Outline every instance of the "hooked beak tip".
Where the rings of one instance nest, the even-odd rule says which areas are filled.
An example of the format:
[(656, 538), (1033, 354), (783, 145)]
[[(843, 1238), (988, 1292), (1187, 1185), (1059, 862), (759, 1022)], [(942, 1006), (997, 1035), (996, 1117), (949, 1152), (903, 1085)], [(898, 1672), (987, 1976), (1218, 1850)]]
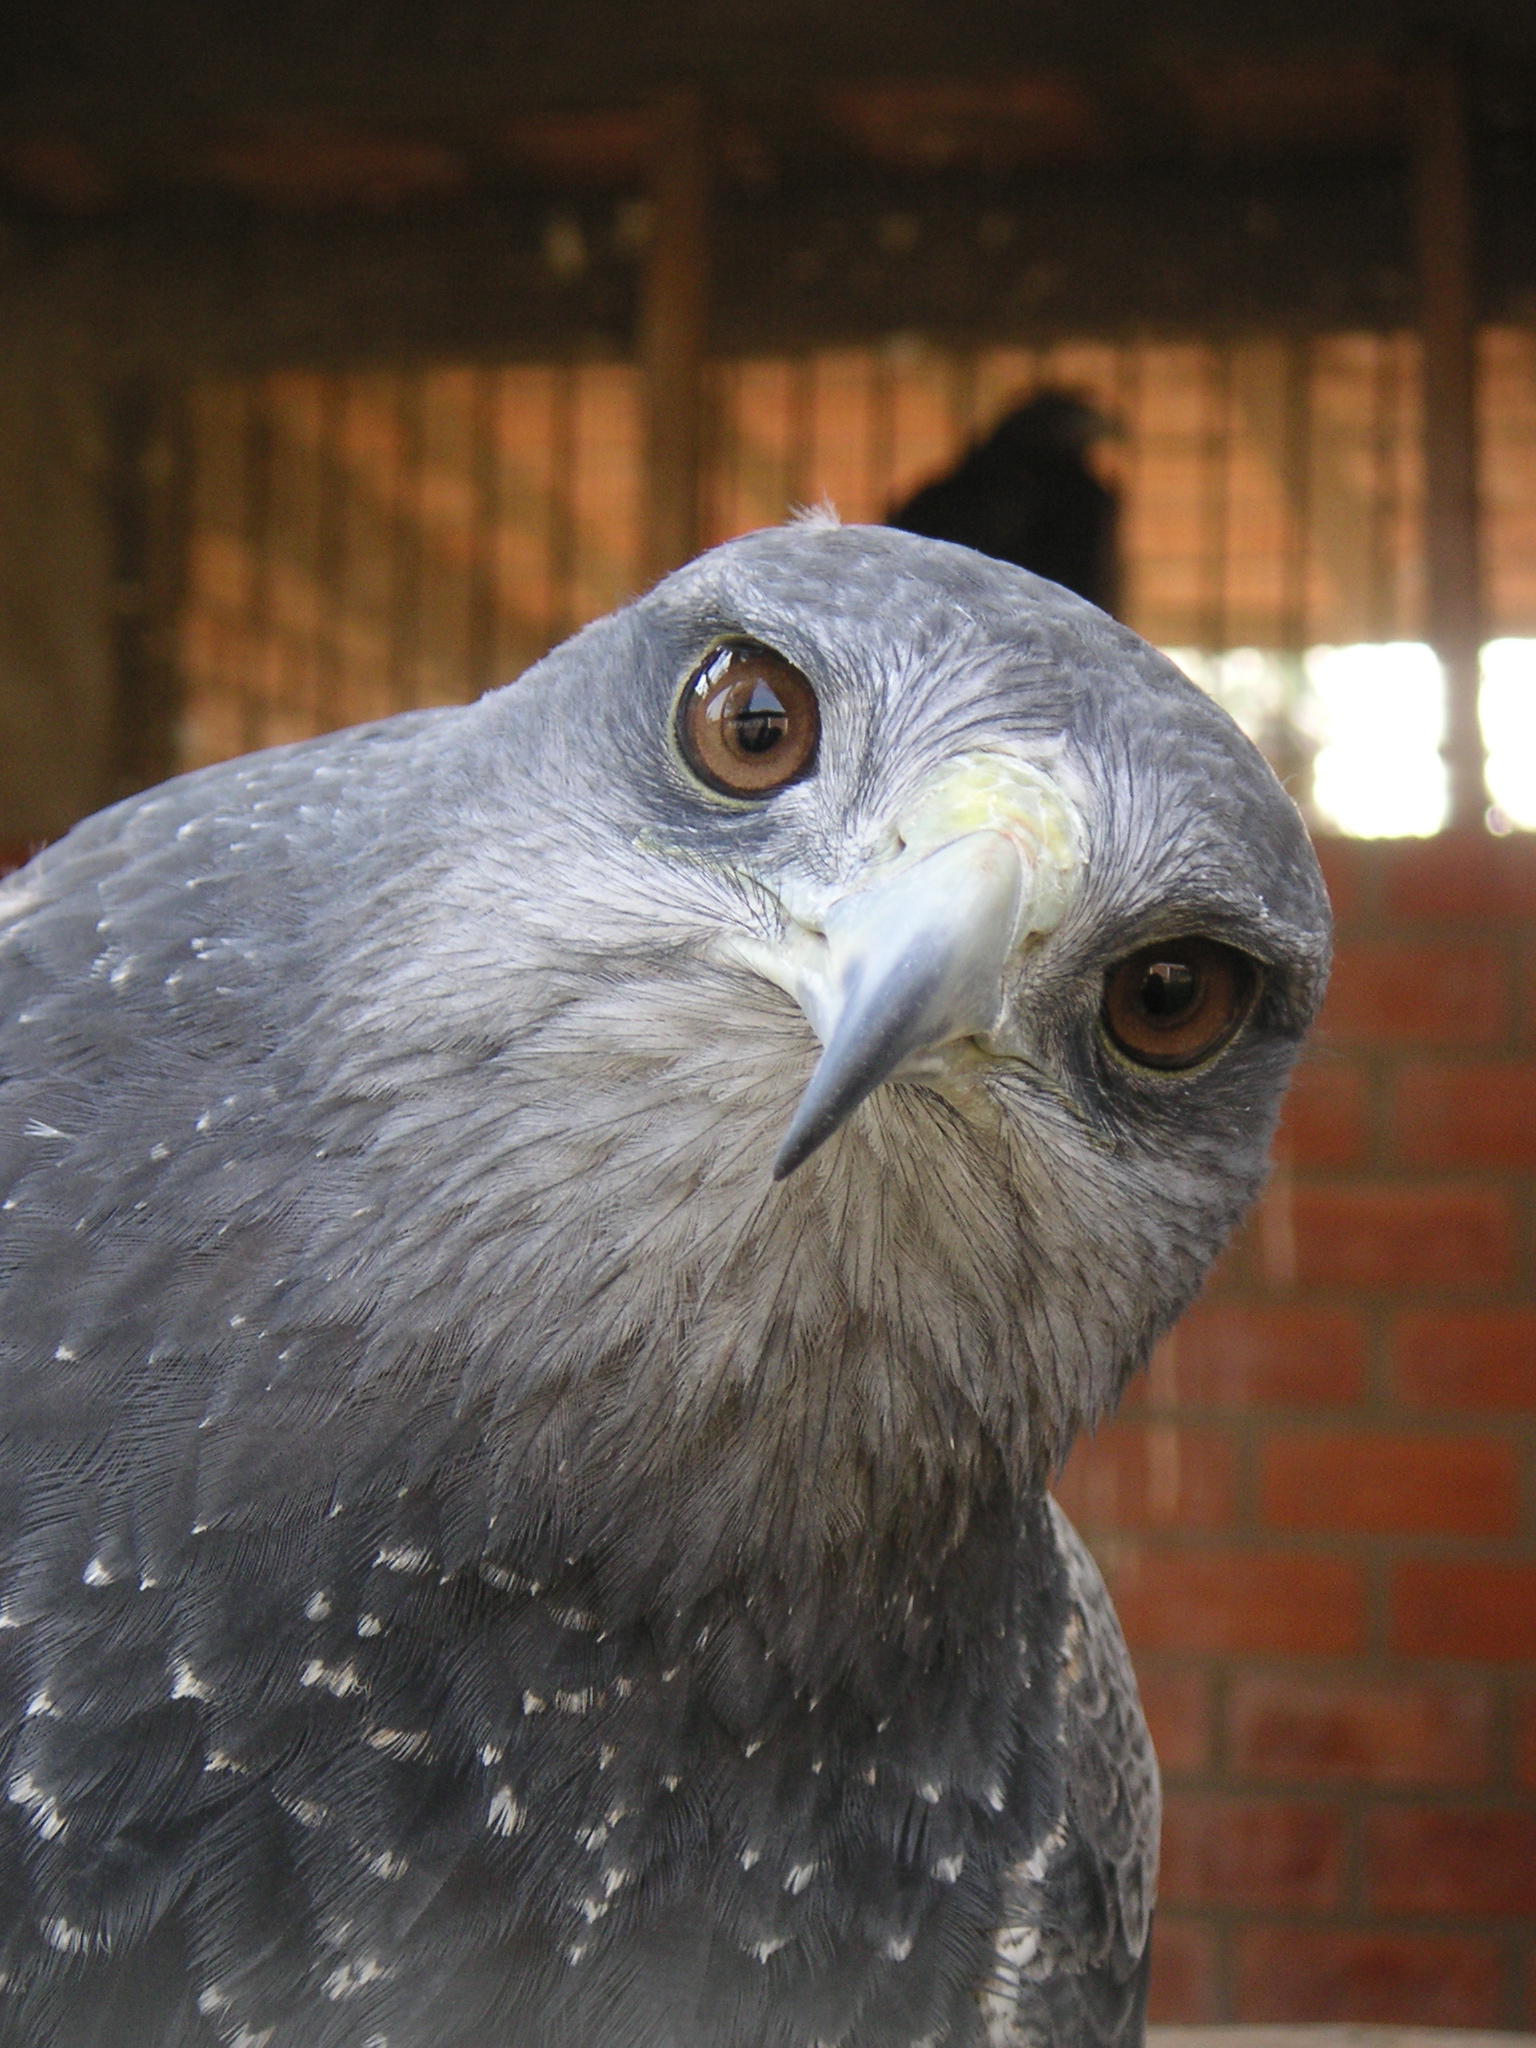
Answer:
[(831, 1129), (798, 1131), (793, 1124), (775, 1157), (772, 1168), (772, 1180), (776, 1183), (782, 1182), (795, 1172), (831, 1134)]

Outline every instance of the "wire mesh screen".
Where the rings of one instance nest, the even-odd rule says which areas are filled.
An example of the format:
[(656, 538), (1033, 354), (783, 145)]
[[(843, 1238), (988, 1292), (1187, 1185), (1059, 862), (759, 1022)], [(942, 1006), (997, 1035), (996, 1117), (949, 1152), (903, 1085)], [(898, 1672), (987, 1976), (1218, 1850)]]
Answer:
[[(551, 644), (636, 589), (641, 493), (640, 391), (632, 366), (610, 362), (276, 375), (199, 384), (191, 401), (193, 512), (182, 641), (186, 688), (183, 758), (189, 766), (411, 706), (463, 700), (513, 676)], [(1209, 654), (1236, 647), (1295, 652), (1315, 644), (1412, 639), (1422, 606), (1418, 343), (1410, 334), (1342, 334), (1230, 342), (1063, 343), (1043, 350), (954, 350), (899, 339), (884, 347), (716, 365), (710, 380), (704, 520), (711, 540), (781, 519), (792, 505), (830, 501), (845, 520), (878, 519), (1013, 405), (1043, 386), (1079, 392), (1120, 427), (1099, 458), (1121, 494), (1122, 593), (1127, 620), (1159, 645)], [(1536, 633), (1536, 334), (1500, 328), (1482, 336), (1485, 545), (1491, 632)]]
[(1536, 632), (1536, 331), (1499, 328), (1483, 333), (1480, 364), (1483, 425), (1482, 500), (1486, 571), (1491, 598), (1491, 632), (1526, 636)]
[(636, 587), (639, 419), (633, 370), (621, 364), (481, 369), (449, 367), (396, 373), (289, 374), (199, 385), (192, 398), (192, 517), (183, 640), (186, 687), (184, 758), (191, 766), (412, 707), (466, 700), (516, 673), (575, 627), (617, 604)]

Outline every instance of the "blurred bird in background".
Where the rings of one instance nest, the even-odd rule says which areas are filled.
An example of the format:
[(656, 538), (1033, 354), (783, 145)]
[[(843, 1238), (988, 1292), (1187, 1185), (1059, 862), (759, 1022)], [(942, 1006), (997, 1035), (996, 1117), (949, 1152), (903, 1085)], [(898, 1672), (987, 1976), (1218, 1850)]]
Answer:
[(950, 473), (923, 487), (888, 516), (890, 525), (925, 536), (957, 543), (1034, 571), (1114, 615), (1118, 606), (1117, 496), (1094, 472), (1088, 453), (1097, 441), (1118, 431), (1106, 417), (1070, 392), (1045, 390), (1006, 415), (987, 438), (970, 448)]
[(426, 711), (204, 770), (89, 819), (0, 890), (0, 2039), (7, 2048), (1025, 2048), (1141, 2041), (1158, 1829), (1157, 1775), (1120, 1633), (1095, 1566), (1045, 1489), (1076, 1431), (1110, 1409), (1259, 1189), (1282, 1090), (1326, 971), (1326, 899), (1298, 814), (1238, 729), (1156, 652), (1064, 590), (976, 553), (885, 529), (801, 524), (718, 548), (472, 707)]

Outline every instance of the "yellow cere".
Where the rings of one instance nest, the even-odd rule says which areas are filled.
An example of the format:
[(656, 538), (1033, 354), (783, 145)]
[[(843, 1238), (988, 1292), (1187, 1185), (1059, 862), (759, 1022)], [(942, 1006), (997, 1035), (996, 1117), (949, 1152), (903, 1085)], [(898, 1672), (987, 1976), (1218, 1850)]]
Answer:
[(1029, 877), (1026, 929), (1041, 932), (1053, 929), (1065, 912), (1077, 874), (1086, 861), (1086, 836), (1080, 813), (1058, 780), (1044, 769), (1019, 756), (991, 751), (974, 751), (957, 756), (927, 782), (911, 804), (895, 821), (903, 846), (901, 865), (906, 865), (970, 833), (994, 830), (1013, 840), (1023, 857)]

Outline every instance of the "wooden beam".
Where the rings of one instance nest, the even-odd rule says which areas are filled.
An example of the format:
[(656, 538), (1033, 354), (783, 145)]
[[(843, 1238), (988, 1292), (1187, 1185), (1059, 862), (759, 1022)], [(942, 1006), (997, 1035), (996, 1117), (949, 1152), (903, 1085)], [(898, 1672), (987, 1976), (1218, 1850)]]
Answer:
[(645, 398), (644, 573), (652, 581), (689, 559), (699, 547), (699, 478), (702, 443), (702, 379), (707, 317), (708, 271), (708, 186), (698, 94), (686, 88), (672, 88), (658, 96), (652, 108), (652, 220), (640, 309), (640, 356)]
[[(763, 356), (876, 344), (900, 331), (970, 347), (1075, 338), (1398, 330), (1415, 318), (1400, 150), (1390, 158), (1207, 168), (1172, 165), (1057, 176), (833, 179), (820, 168), (781, 187), (710, 191), (709, 356)], [(612, 195), (489, 195), (474, 190), (400, 212), (265, 216), (259, 233), (238, 209), (165, 207), (60, 230), (47, 258), (0, 275), (0, 321), (53, 355), (61, 333), (84, 371), (117, 381), (141, 375), (171, 382), (205, 370), (240, 375), (272, 368), (459, 361), (528, 362), (635, 354), (642, 269), (615, 231)], [(1536, 182), (1523, 171), (1489, 184), (1486, 229), (1498, 316), (1513, 321), (1536, 290), (1536, 239), (1525, 230)], [(551, 258), (550, 223), (566, 216), (578, 226), (586, 267), (557, 269)], [(918, 225), (916, 245), (896, 255), (881, 242), (893, 214)]]
[(1416, 244), (1423, 360), (1423, 430), (1427, 636), (1441, 658), (1447, 678), (1448, 713), (1443, 748), (1450, 779), (1450, 824), (1481, 829), (1488, 809), (1484, 748), (1478, 712), (1478, 661), (1483, 628), (1478, 521), (1476, 385), (1475, 222), (1464, 80), (1454, 52), (1436, 46), (1421, 53), (1410, 81)]

